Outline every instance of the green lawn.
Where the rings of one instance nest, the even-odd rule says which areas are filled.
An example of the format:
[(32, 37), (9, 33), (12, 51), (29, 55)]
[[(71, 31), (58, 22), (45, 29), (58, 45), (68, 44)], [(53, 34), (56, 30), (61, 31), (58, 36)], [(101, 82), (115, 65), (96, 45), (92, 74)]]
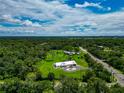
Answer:
[(54, 73), (56, 78), (59, 78), (60, 75), (64, 75), (70, 77), (76, 78), (80, 78), (80, 75), (81, 77), (84, 73), (85, 75), (86, 70), (77, 71), (73, 72), (68, 72), (62, 71), (64, 70), (60, 68), (56, 69), (54, 68), (53, 64), (57, 62), (68, 61), (66, 60), (71, 60), (71, 59), (76, 61), (78, 65), (82, 66), (83, 67), (88, 67), (88, 65), (84, 58), (84, 53), (82, 53), (79, 55), (74, 55), (70, 58), (71, 57), (65, 54), (64, 53), (62, 50), (52, 50), (48, 52), (47, 55), (46, 59), (44, 60), (43, 60), (37, 64), (37, 66), (39, 70), (42, 74), (44, 77), (48, 77), (47, 76), (49, 72), (53, 72)]

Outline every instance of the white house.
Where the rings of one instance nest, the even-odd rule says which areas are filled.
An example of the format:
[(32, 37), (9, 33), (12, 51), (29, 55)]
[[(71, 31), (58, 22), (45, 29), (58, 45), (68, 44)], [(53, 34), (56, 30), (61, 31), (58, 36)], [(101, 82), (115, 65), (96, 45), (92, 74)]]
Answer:
[(79, 52), (75, 52), (71, 51), (73, 52), (68, 51), (64, 51), (65, 54), (71, 55), (78, 54), (79, 56), (80, 53)]
[(73, 60), (74, 61), (70, 61), (60, 62), (54, 63), (54, 66), (57, 67), (63, 67), (72, 66), (76, 66), (77, 65), (75, 61)]

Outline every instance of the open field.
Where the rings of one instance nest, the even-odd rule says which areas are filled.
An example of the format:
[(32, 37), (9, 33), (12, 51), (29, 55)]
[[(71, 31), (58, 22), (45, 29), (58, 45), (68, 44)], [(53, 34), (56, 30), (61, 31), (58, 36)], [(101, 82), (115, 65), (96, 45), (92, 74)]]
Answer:
[(42, 74), (44, 77), (48, 77), (47, 76), (49, 72), (53, 72), (54, 73), (56, 78), (59, 78), (60, 75), (64, 75), (70, 77), (76, 78), (80, 78), (81, 76), (85, 74), (86, 70), (82, 70), (73, 72), (66, 72), (62, 70), (64, 69), (58, 68), (59, 69), (54, 68), (53, 64), (57, 62), (60, 62), (70, 60), (74, 60), (78, 63), (76, 64), (79, 65), (83, 67), (88, 67), (88, 65), (84, 58), (84, 53), (82, 52), (81, 51), (80, 55), (73, 55), (71, 56), (64, 54), (65, 53), (61, 50), (52, 50), (48, 52), (46, 58), (37, 64), (37, 66), (39, 70)]

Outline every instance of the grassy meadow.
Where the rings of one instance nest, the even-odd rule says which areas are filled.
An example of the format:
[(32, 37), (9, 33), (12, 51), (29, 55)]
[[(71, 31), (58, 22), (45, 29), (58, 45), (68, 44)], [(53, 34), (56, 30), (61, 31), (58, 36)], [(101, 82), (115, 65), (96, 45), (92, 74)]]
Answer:
[(76, 64), (79, 65), (83, 67), (88, 67), (88, 65), (84, 58), (84, 53), (81, 52), (79, 55), (74, 55), (70, 56), (66, 54), (64, 54), (63, 50), (52, 50), (48, 52), (46, 58), (43, 60), (39, 62), (38, 62), (37, 66), (40, 72), (42, 73), (43, 77), (47, 77), (47, 76), (49, 72), (53, 72), (54, 73), (56, 78), (59, 78), (59, 76), (64, 75), (70, 77), (76, 78), (80, 78), (81, 76), (85, 74), (86, 70), (82, 70), (73, 72), (65, 72), (63, 69), (59, 68), (55, 69), (57, 68), (54, 68), (53, 64), (57, 62), (61, 62), (70, 60), (74, 60), (78, 63)]

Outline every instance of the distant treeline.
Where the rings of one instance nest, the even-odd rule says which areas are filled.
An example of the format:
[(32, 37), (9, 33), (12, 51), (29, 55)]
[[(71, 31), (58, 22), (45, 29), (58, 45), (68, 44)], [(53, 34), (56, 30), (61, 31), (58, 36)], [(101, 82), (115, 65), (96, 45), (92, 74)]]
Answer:
[(114, 38), (124, 38), (124, 36), (0, 36), (0, 39), (28, 39), (29, 40), (34, 39), (32, 40), (37, 39), (39, 40), (40, 38), (41, 40), (46, 39), (46, 40), (53, 39), (71, 39), (69, 38), (74, 39), (99, 39), (104, 38), (102, 39), (107, 38), (111, 38), (109, 39)]

